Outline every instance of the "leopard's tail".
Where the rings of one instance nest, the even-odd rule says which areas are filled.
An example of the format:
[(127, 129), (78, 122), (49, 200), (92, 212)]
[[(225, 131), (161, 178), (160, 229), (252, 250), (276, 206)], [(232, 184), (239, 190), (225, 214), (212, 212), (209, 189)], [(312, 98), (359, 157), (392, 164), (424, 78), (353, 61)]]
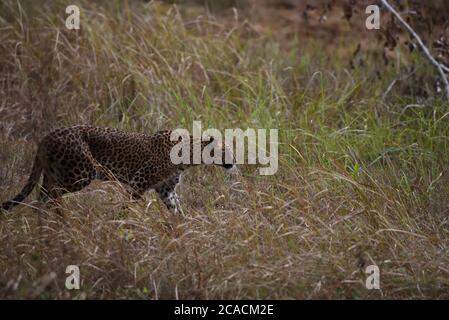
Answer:
[(29, 195), (34, 188), (38, 182), (42, 172), (42, 166), (38, 152), (34, 160), (33, 166), (30, 175), (26, 184), (23, 188), (20, 193), (16, 195), (13, 199), (5, 202), (1, 204), (1, 209), (7, 211), (19, 204)]

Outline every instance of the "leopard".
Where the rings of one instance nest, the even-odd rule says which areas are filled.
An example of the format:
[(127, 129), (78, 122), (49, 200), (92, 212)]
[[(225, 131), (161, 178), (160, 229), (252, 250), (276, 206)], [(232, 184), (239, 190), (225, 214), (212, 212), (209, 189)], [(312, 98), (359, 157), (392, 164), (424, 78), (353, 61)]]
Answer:
[[(169, 211), (175, 214), (184, 214), (176, 189), (180, 182), (183, 172), (192, 167), (207, 163), (193, 161), (193, 152), (189, 152), (190, 161), (184, 161), (177, 163), (171, 160), (171, 153), (175, 145), (180, 143), (182, 136), (175, 139), (171, 137), (173, 130), (162, 130), (152, 134), (125, 131), (115, 128), (86, 125), (73, 125), (55, 129), (43, 137), (38, 145), (30, 175), (23, 189), (11, 200), (2, 203), (1, 207), (2, 211), (8, 211), (25, 200), (35, 187), (39, 184), (39, 201), (46, 203), (57, 203), (65, 193), (77, 192), (86, 187), (94, 180), (111, 180), (118, 181), (122, 184), (133, 199), (140, 200), (148, 190), (155, 190)], [(211, 163), (222, 167), (230, 172), (235, 172), (236, 167), (232, 152), (227, 145), (218, 144), (217, 149), (213, 149), (212, 153), (218, 150), (220, 161)], [(212, 143), (219, 143), (212, 137), (206, 137), (198, 142), (202, 151)], [(190, 135), (187, 147), (193, 149), (194, 139)]]

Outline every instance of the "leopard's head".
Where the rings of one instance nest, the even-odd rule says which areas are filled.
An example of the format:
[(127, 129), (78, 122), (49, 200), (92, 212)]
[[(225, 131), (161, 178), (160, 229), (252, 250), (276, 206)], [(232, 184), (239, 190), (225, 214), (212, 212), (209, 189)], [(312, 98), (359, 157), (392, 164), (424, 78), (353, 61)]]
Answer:
[(203, 137), (200, 142), (189, 135), (178, 135), (180, 134), (171, 137), (172, 145), (172, 149), (170, 152), (170, 156), (172, 163), (180, 165), (184, 167), (193, 166), (201, 164), (212, 164), (220, 166), (230, 172), (233, 172), (237, 170), (235, 158), (231, 148), (214, 137)]
[(202, 146), (203, 154), (209, 155), (214, 161), (213, 163), (221, 166), (229, 172), (234, 172), (238, 170), (236, 164), (234, 154), (231, 147), (213, 137), (206, 137), (208, 138), (203, 138), (202, 142)]

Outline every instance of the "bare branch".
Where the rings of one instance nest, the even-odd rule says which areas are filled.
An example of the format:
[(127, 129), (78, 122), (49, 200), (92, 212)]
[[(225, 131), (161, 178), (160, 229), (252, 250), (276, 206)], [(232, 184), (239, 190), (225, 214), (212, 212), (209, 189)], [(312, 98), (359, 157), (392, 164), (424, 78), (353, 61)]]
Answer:
[(441, 67), (444, 71), (449, 72), (449, 68), (442, 64), (440, 64)]
[(431, 54), (429, 50), (425, 45), (419, 36), (411, 27), (400, 15), (386, 0), (380, 0), (383, 4), (399, 21), (416, 40), (418, 43), (427, 59), (436, 67), (445, 86), (445, 89), (448, 102), (449, 102), (449, 82), (444, 71), (442, 66)]

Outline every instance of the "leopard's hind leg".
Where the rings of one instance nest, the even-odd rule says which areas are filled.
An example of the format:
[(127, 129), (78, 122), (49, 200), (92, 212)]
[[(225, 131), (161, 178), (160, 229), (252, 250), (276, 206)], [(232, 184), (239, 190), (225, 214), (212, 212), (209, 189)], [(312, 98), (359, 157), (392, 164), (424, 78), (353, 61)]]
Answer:
[(90, 184), (96, 175), (96, 167), (93, 158), (87, 145), (83, 144), (71, 152), (69, 156), (57, 159), (52, 158), (44, 173), (42, 186), (41, 188), (40, 197), (44, 202), (56, 205), (60, 204), (60, 199), (64, 194), (79, 191)]

